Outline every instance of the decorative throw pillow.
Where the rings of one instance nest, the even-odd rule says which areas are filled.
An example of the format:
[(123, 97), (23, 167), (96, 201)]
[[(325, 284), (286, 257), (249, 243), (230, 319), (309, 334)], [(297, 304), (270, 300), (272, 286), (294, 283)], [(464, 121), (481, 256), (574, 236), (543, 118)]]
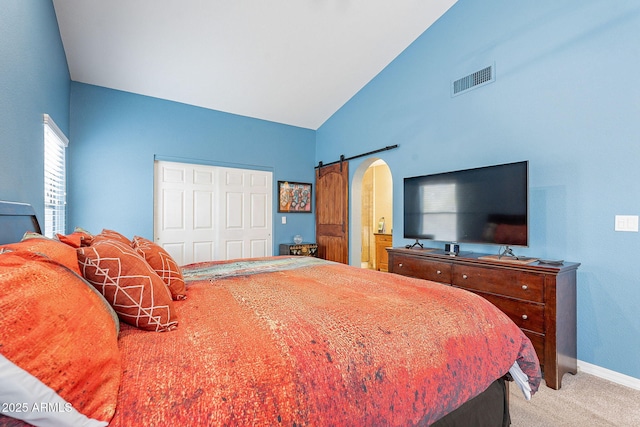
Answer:
[(103, 229), (102, 232), (95, 236), (94, 237), (94, 242), (97, 240), (108, 239), (115, 240), (123, 243), (129, 246), (133, 245), (132, 244), (131, 240), (122, 234), (116, 231), (108, 229)]
[(82, 241), (81, 246), (90, 246), (94, 237), (95, 236), (86, 230), (80, 227), (75, 227), (74, 232), (74, 233), (81, 234), (82, 236)]
[(74, 248), (78, 248), (81, 247), (82, 240), (82, 236), (78, 233), (70, 233), (72, 234), (64, 235), (60, 234), (56, 234), (56, 238), (61, 242), (66, 244)]
[(83, 246), (90, 246), (94, 237), (93, 235), (82, 229), (77, 226), (73, 233), (65, 235), (55, 234), (58, 240), (71, 246), (77, 248)]
[(130, 246), (115, 240), (100, 240), (95, 242), (89, 247), (82, 247), (77, 249), (79, 263), (82, 274), (98, 291), (102, 293), (115, 310), (122, 321), (142, 329), (154, 331), (167, 331), (175, 328), (178, 324), (170, 292), (162, 280), (143, 258), (134, 251)]
[[(67, 402), (81, 414), (104, 425), (110, 421), (115, 411), (121, 375), (121, 365), (116, 332), (113, 319), (98, 296), (73, 272), (47, 257), (28, 251), (15, 251), (0, 254), (0, 349), (3, 365), (0, 383), (0, 403), (14, 401), (17, 396), (27, 396), (21, 403), (26, 412), (3, 414), (28, 421), (44, 420), (50, 425), (62, 425), (55, 411), (40, 409), (52, 405), (62, 411), (68, 410)], [(26, 402), (38, 403), (36, 408)], [(61, 401), (65, 401), (65, 406), (59, 407)]]
[(0, 249), (15, 251), (22, 250), (42, 254), (74, 271), (75, 273), (80, 274), (76, 250), (68, 245), (56, 240), (48, 238), (36, 233), (26, 233), (22, 241), (17, 243), (13, 243), (1, 246)]
[(161, 278), (168, 287), (174, 300), (181, 300), (186, 299), (186, 289), (184, 279), (180, 268), (176, 262), (166, 250), (157, 244), (143, 237), (138, 236), (134, 236), (133, 243), (133, 247), (145, 260)]

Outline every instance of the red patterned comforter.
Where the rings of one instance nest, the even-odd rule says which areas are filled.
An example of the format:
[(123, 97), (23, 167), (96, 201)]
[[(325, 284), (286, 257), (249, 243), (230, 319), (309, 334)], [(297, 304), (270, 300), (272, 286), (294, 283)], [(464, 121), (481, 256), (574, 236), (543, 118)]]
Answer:
[(175, 331), (160, 333), (146, 332), (123, 324), (120, 340), (124, 369), (118, 407), (110, 426), (223, 425), (310, 425), (411, 425), (435, 421), (486, 389), (493, 381), (506, 373), (516, 359), (536, 391), (540, 381), (540, 368), (532, 344), (512, 321), (482, 298), (462, 290), (435, 283), (351, 267), (307, 257), (275, 257), (263, 259), (195, 264), (184, 268), (189, 298), (176, 303), (180, 325)]

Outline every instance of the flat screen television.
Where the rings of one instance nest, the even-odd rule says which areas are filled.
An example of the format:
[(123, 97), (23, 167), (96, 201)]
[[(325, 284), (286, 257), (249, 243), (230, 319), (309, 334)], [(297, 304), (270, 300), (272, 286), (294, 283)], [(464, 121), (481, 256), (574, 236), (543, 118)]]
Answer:
[(528, 161), (504, 164), (405, 178), (404, 183), (404, 237), (410, 239), (457, 243), (491, 244), (509, 246), (528, 246)]

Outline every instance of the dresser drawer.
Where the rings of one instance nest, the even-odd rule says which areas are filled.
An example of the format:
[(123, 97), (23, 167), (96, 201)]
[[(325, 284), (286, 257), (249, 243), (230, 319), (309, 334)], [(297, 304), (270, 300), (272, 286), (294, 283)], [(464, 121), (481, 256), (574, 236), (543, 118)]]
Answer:
[(479, 292), (474, 292), (486, 299), (507, 315), (517, 325), (521, 328), (542, 334), (544, 334), (544, 305), (538, 303), (528, 302), (506, 298), (496, 295)]
[(533, 345), (538, 358), (542, 367), (544, 364), (544, 360), (545, 354), (544, 350), (545, 346), (544, 341), (544, 335), (526, 330), (524, 330), (525, 335), (528, 337)]
[(398, 255), (393, 256), (393, 265), (389, 267), (393, 273), (449, 284), (451, 280), (451, 263), (432, 261), (428, 263), (425, 263), (420, 260), (410, 256)]
[(498, 270), (489, 268), (461, 265), (453, 265), (452, 285), (474, 290), (508, 296), (515, 298), (542, 303), (544, 300), (544, 275), (514, 270)]
[(392, 235), (388, 234), (379, 234), (375, 233), (375, 239), (376, 243), (380, 242), (386, 244), (386, 247), (390, 247), (392, 243)]

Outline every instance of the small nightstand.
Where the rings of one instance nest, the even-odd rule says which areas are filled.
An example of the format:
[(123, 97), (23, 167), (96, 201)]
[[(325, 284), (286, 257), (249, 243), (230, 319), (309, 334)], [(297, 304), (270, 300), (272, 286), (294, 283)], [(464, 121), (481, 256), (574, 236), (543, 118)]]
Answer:
[(298, 244), (279, 244), (279, 255), (290, 255), (309, 256), (318, 257), (318, 245), (315, 243), (302, 243)]

